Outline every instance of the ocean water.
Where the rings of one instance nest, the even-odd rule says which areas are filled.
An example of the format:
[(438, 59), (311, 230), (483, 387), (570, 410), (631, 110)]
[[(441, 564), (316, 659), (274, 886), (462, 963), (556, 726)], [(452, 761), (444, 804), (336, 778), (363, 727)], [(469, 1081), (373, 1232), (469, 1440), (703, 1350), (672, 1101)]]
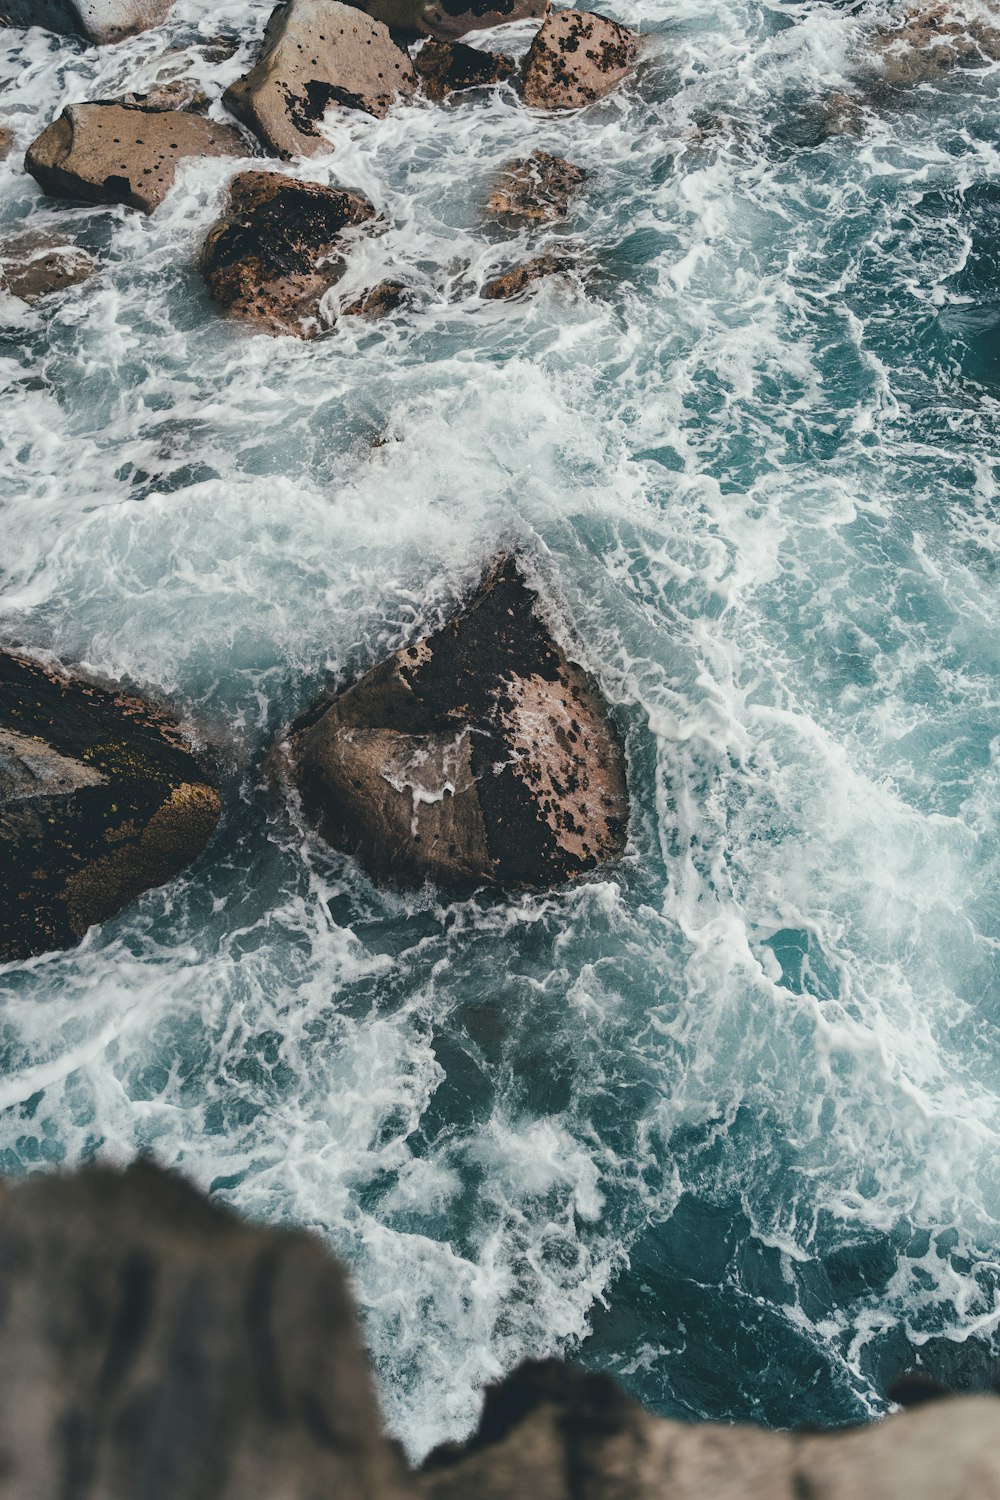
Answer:
[[(253, 334), (216, 314), (192, 264), (233, 164), (194, 163), (153, 218), (46, 199), (20, 167), (22, 149), (66, 102), (141, 88), (173, 66), (217, 94), (250, 62), (269, 0), (178, 0), (167, 26), (101, 52), (37, 31), (0, 31), (1, 113), (20, 145), (0, 171), (0, 230), (64, 227), (103, 257), (96, 279), (46, 304), (0, 306), (0, 636), (169, 699), (220, 770), (227, 812), (214, 844), (186, 874), (64, 952), (0, 969), (0, 1169), (15, 1175), (150, 1152), (250, 1216), (316, 1230), (350, 1264), (388, 1422), (414, 1457), (475, 1424), (483, 1387), (526, 1357), (560, 1353), (613, 1373), (659, 1412), (683, 1418), (836, 1425), (885, 1414), (891, 1378), (913, 1364), (969, 1388), (989, 1384), (1000, 1345), (1000, 518), (997, 489), (1000, 376), (1000, 75), (987, 66), (870, 103), (862, 136), (824, 131), (824, 100), (851, 87), (880, 6), (748, 0), (615, 0), (613, 14), (649, 38), (633, 84), (573, 116), (532, 115), (503, 88), (444, 108), (413, 102), (385, 119), (330, 116), (331, 154), (283, 171), (366, 191), (382, 215), (377, 233), (359, 238), (335, 300), (391, 274), (416, 287), (415, 306), (375, 326), (352, 320), (312, 345)], [(278, 731), (332, 675), (343, 682), (444, 619), (498, 547), (520, 546), (561, 638), (598, 676), (626, 735), (633, 818), (624, 862), (575, 889), (500, 900), (374, 888), (353, 861), (324, 849), (268, 791), (261, 764)], [(512, 234), (484, 221), (481, 207), (500, 163), (537, 147), (567, 156), (590, 174), (566, 227)], [(553, 241), (569, 248), (580, 271), (515, 304), (482, 301), (483, 280)], [(210, 63), (196, 46), (221, 31), (243, 39), (231, 60)], [(524, 50), (530, 26), (479, 39)]]

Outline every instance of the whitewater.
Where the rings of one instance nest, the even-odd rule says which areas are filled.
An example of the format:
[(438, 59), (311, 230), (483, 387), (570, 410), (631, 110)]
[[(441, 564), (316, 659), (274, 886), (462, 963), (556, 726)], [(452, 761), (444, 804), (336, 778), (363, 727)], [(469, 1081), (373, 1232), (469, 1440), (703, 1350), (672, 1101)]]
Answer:
[[(0, 171), (0, 233), (58, 226), (102, 256), (100, 275), (57, 299), (0, 305), (0, 638), (170, 701), (220, 774), (226, 814), (213, 844), (188, 872), (65, 951), (0, 968), (0, 1171), (15, 1175), (151, 1153), (252, 1218), (314, 1229), (350, 1266), (388, 1423), (414, 1457), (474, 1425), (484, 1385), (526, 1357), (558, 1352), (614, 1374), (660, 1413), (780, 1424), (853, 1422), (887, 1412), (886, 1383), (909, 1365), (971, 1387), (989, 1383), (1000, 1344), (1000, 632), (997, 466), (1000, 183), (997, 68), (969, 69), (870, 107), (861, 136), (826, 132), (823, 100), (850, 87), (874, 9), (742, 0), (616, 0), (611, 14), (648, 38), (636, 79), (607, 100), (573, 115), (534, 115), (503, 87), (443, 107), (411, 101), (380, 121), (346, 111), (328, 116), (331, 153), (281, 170), (365, 192), (382, 218), (356, 245), (331, 309), (387, 275), (412, 283), (414, 304), (376, 325), (349, 319), (314, 344), (252, 333), (214, 309), (193, 264), (234, 165), (194, 162), (153, 217), (47, 199), (22, 169), (23, 149), (67, 102), (140, 91), (173, 67), (217, 98), (253, 60), (269, 0), (179, 0), (164, 26), (102, 51), (39, 31), (0, 30), (1, 111), (19, 143)], [(627, 741), (632, 817), (625, 861), (573, 889), (499, 899), (375, 887), (353, 860), (323, 848), (269, 789), (263, 760), (279, 732), (331, 677), (341, 684), (445, 620), (501, 546), (519, 547), (564, 646), (597, 675)], [(500, 164), (539, 147), (587, 170), (567, 226), (502, 233), (481, 211)], [(514, 304), (480, 299), (488, 278), (551, 243), (579, 267)], [(534, 28), (520, 25), (470, 39), (523, 53)], [(221, 32), (242, 42), (223, 62), (196, 49)]]

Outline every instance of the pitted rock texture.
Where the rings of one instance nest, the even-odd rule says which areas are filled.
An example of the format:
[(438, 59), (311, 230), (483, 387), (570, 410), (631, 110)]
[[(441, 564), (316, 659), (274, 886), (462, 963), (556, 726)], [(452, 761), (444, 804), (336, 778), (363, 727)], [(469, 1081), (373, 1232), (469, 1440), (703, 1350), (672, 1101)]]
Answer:
[(151, 214), (173, 186), (178, 165), (191, 156), (244, 156), (248, 151), (237, 130), (184, 111), (149, 109), (142, 105), (111, 102), (69, 104), (29, 147), (24, 165), (46, 192), (56, 196), (96, 203), (121, 203)]
[(486, 300), (504, 300), (521, 296), (539, 279), (573, 270), (573, 262), (552, 252), (546, 252), (516, 266), (485, 283), (481, 295)]
[(408, 55), (392, 40), (388, 28), (355, 7), (332, 0), (289, 0), (277, 6), (266, 26), (262, 51), (254, 67), (227, 89), (224, 98), (229, 107), (272, 151), (284, 158), (316, 155), (332, 149), (317, 128), (330, 105), (341, 105), (384, 118), (396, 98), (413, 93), (415, 79)]
[(96, 271), (96, 263), (89, 253), (63, 236), (52, 232), (36, 231), (13, 237), (0, 243), (0, 288), (28, 303), (87, 280)]
[(567, 218), (571, 199), (586, 177), (584, 170), (559, 157), (536, 149), (528, 158), (509, 161), (501, 168), (496, 186), (487, 202), (488, 211), (498, 216), (527, 221), (556, 222)]
[(5, 1455), (0, 1484), (2, 1500), (375, 1500), (399, 1500), (406, 1483), (396, 1449), (384, 1436), (346, 1276), (312, 1235), (246, 1225), (181, 1181), (145, 1163), (122, 1174), (91, 1168), (74, 1176), (0, 1185), (0, 1351), (0, 1447)]
[(210, 229), (198, 263), (212, 296), (233, 315), (253, 323), (265, 331), (310, 338), (323, 330), (319, 307), (322, 296), (344, 273), (342, 231), (375, 217), (371, 203), (359, 194), (289, 178), (276, 172), (252, 171), (237, 175), (231, 185), (229, 202), (222, 218)]
[(958, 9), (941, 3), (910, 8), (876, 31), (869, 44), (868, 61), (878, 66), (880, 83), (891, 88), (911, 87), (947, 74), (958, 67), (983, 67), (1000, 59), (1000, 29), (974, 14), (966, 16)]
[(112, 43), (156, 25), (164, 19), (171, 8), (174, 0), (0, 0), (0, 24), (24, 27), (37, 26), (64, 34), (78, 34), (97, 44)]
[(465, 609), (436, 633), (395, 654), (341, 694), (323, 696), (293, 727), (289, 749), (305, 809), (331, 844), (358, 853), (376, 875), (540, 889), (574, 879), (623, 852), (628, 812), (624, 759), (619, 737), (594, 679), (561, 651), (537, 610), (537, 596), (525, 583), (513, 558), (505, 557), (492, 567)]
[(514, 72), (514, 61), (509, 57), (458, 43), (432, 40), (423, 45), (417, 54), (414, 63), (422, 92), (439, 103), (452, 93), (495, 84), (510, 78)]
[(548, 0), (471, 0), (419, 0), (364, 0), (360, 8), (396, 31), (411, 35), (428, 35), (444, 41), (456, 40), (475, 30), (488, 29), (505, 23), (545, 17), (548, 10)]
[(627, 28), (596, 14), (573, 10), (563, 10), (551, 14), (534, 39), (523, 64), (523, 98), (529, 106), (542, 109), (575, 109), (595, 101), (611, 92), (628, 76), (638, 55), (638, 38)]
[(181, 739), (173, 723), (136, 698), (69, 677), (12, 653), (0, 653), (0, 958), (16, 959), (75, 944), (92, 924), (109, 919), (140, 894), (173, 878), (201, 852), (214, 830), (220, 814), (219, 794)]

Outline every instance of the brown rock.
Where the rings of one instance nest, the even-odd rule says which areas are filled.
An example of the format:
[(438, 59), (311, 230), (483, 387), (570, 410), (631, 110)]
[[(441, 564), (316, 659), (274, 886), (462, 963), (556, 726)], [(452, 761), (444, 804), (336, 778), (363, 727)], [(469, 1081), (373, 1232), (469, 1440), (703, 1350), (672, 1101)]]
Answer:
[(331, 149), (317, 129), (327, 109), (334, 104), (364, 111), (383, 118), (397, 96), (411, 94), (416, 83), (408, 55), (393, 42), (387, 27), (367, 17), (363, 11), (335, 0), (289, 0), (275, 9), (267, 25), (261, 54), (253, 69), (229, 87), (224, 97), (229, 106), (279, 157), (312, 156)]
[(543, 222), (553, 222), (566, 219), (571, 198), (586, 176), (585, 172), (562, 158), (537, 150), (528, 158), (507, 162), (501, 170), (498, 183), (488, 200), (487, 207), (491, 213), (523, 220)]
[(135, 107), (151, 111), (191, 110), (201, 114), (208, 110), (212, 99), (191, 79), (179, 78), (151, 85), (144, 93), (129, 92), (115, 102), (122, 105)]
[(10, 154), (14, 144), (15, 136), (13, 129), (5, 126), (0, 126), (0, 161), (6, 160)]
[(566, 658), (537, 611), (537, 595), (525, 584), (514, 559), (505, 556), (490, 569), (467, 606), (439, 631), (392, 656), (343, 692), (321, 698), (293, 727), (288, 750), (306, 810), (331, 844), (358, 853), (374, 874), (538, 889), (573, 880), (623, 852), (628, 809), (623, 753), (619, 738), (596, 683), (581, 667)]
[(942, 3), (910, 7), (890, 25), (879, 28), (870, 42), (870, 58), (879, 68), (881, 82), (890, 87), (906, 88), (943, 75), (958, 67), (984, 66), (990, 61), (1000, 60), (1000, 29), (987, 23), (979, 16), (964, 16)]
[(198, 263), (212, 296), (234, 315), (254, 323), (266, 331), (308, 338), (321, 331), (318, 302), (343, 273), (342, 231), (374, 217), (373, 205), (358, 194), (290, 178), (276, 172), (251, 171), (239, 174), (232, 183), (226, 212), (209, 232)]
[(113, 43), (158, 24), (163, 20), (173, 4), (173, 0), (0, 0), (0, 24), (25, 27), (37, 26), (64, 34), (78, 34), (97, 44)]
[(514, 61), (505, 55), (488, 52), (456, 42), (446, 42), (431, 40), (422, 46), (414, 61), (414, 68), (420, 80), (422, 91), (430, 98), (439, 102), (452, 93), (500, 83), (513, 75)]
[(523, 65), (523, 98), (530, 107), (545, 109), (575, 109), (592, 102), (611, 92), (629, 74), (638, 54), (637, 36), (621, 25), (595, 14), (573, 10), (563, 10), (550, 15), (533, 40)]
[(386, 280), (365, 292), (362, 296), (341, 310), (341, 316), (359, 316), (372, 320), (388, 315), (406, 304), (409, 299), (409, 289), (405, 284), (391, 280)]
[(551, 252), (546, 252), (517, 266), (489, 281), (483, 287), (481, 297), (490, 300), (509, 299), (519, 296), (534, 282), (547, 276), (572, 270), (572, 262)]
[(99, 203), (123, 203), (151, 214), (173, 185), (178, 164), (192, 156), (245, 156), (246, 148), (237, 131), (188, 112), (150, 110), (141, 105), (104, 102), (69, 104), (29, 147), (24, 164), (46, 192), (58, 196)]
[(220, 811), (219, 796), (169, 719), (135, 698), (68, 677), (13, 654), (0, 653), (0, 957), (17, 958), (75, 944), (93, 924), (109, 919), (140, 894), (173, 878), (199, 854), (214, 830)]
[(428, 0), (365, 0), (359, 8), (395, 30), (413, 35), (428, 35), (446, 41), (457, 39), (476, 29), (488, 29), (505, 23), (544, 17), (548, 9), (548, 0), (470, 0)]
[(7, 240), (0, 245), (0, 286), (12, 295), (29, 303), (51, 293), (63, 290), (89, 278), (96, 268), (96, 263), (86, 251), (58, 234), (47, 232), (33, 232)]

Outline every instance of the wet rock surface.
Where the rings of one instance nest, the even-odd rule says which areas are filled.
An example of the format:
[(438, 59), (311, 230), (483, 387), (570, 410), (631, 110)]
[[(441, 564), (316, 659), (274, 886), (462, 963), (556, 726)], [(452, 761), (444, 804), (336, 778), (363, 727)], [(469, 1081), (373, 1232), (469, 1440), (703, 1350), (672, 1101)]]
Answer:
[(220, 811), (219, 795), (170, 720), (136, 698), (69, 677), (12, 653), (0, 653), (0, 956), (9, 960), (75, 944), (92, 924), (109, 919), (140, 894), (173, 878), (200, 853), (214, 830)]
[(542, 109), (575, 109), (595, 101), (611, 92), (629, 75), (638, 55), (638, 37), (626, 28), (597, 14), (573, 10), (563, 10), (551, 14), (537, 34), (526, 56), (523, 67), (523, 98), (529, 106)]
[(481, 290), (483, 298), (489, 300), (502, 300), (514, 298), (523, 294), (536, 282), (546, 277), (572, 270), (573, 262), (568, 258), (549, 251), (522, 263), (486, 282)]
[(29, 303), (87, 280), (96, 271), (96, 262), (88, 252), (57, 233), (39, 231), (13, 237), (0, 243), (0, 288), (19, 299)]
[(319, 306), (323, 294), (343, 275), (343, 231), (373, 218), (376, 210), (359, 194), (292, 179), (276, 172), (252, 171), (237, 175), (231, 186), (229, 203), (222, 217), (209, 232), (198, 263), (213, 298), (235, 316), (252, 322), (265, 331), (309, 338), (322, 331)]
[(513, 60), (505, 55), (492, 53), (457, 42), (445, 42), (433, 40), (424, 45), (417, 54), (414, 64), (422, 92), (438, 103), (452, 93), (497, 84), (511, 77), (516, 69)]
[(120, 203), (151, 213), (162, 201), (174, 183), (177, 168), (186, 158), (201, 156), (239, 156), (247, 154), (247, 147), (236, 129), (214, 123), (197, 114), (115, 102), (95, 102), (68, 105), (27, 150), (25, 166), (45, 191), (55, 196), (95, 203)]
[(375, 875), (532, 888), (546, 887), (577, 878), (623, 852), (628, 812), (624, 759), (619, 737), (593, 678), (563, 654), (537, 610), (537, 596), (525, 583), (514, 558), (504, 556), (490, 570), (466, 607), (440, 630), (389, 658), (343, 692), (322, 697), (293, 727), (288, 750), (305, 809), (331, 844), (359, 854)]
[(25, 27), (37, 26), (64, 34), (78, 34), (97, 44), (112, 43), (159, 24), (170, 10), (174, 0), (0, 0), (0, 24)]
[(387, 280), (378, 284), (341, 309), (341, 316), (357, 316), (374, 321), (404, 307), (411, 300), (411, 289), (402, 282)]
[(587, 176), (584, 171), (560, 157), (536, 149), (528, 158), (508, 162), (501, 169), (496, 186), (488, 199), (487, 208), (493, 215), (534, 222), (556, 222), (567, 218), (571, 199)]
[(332, 0), (289, 0), (276, 8), (267, 24), (261, 55), (253, 68), (228, 88), (224, 99), (233, 112), (273, 151), (283, 157), (312, 156), (332, 149), (318, 129), (328, 108), (336, 104), (384, 118), (396, 97), (413, 93), (416, 82), (408, 55), (392, 40), (388, 28), (355, 7)]
[(361, 7), (365, 12), (401, 33), (413, 35), (428, 35), (444, 41), (456, 40), (473, 31), (491, 28), (509, 22), (543, 18), (547, 12), (548, 0), (474, 0), (471, 5), (468, 0), (363, 0)]
[(5, 126), (0, 126), (0, 161), (5, 161), (9, 156), (13, 148), (15, 139), (15, 134), (12, 128)]
[(947, 74), (956, 68), (982, 66), (1000, 59), (1000, 30), (979, 15), (965, 15), (942, 4), (912, 7), (876, 31), (870, 40), (867, 62), (878, 67), (879, 82), (887, 88), (908, 88)]

